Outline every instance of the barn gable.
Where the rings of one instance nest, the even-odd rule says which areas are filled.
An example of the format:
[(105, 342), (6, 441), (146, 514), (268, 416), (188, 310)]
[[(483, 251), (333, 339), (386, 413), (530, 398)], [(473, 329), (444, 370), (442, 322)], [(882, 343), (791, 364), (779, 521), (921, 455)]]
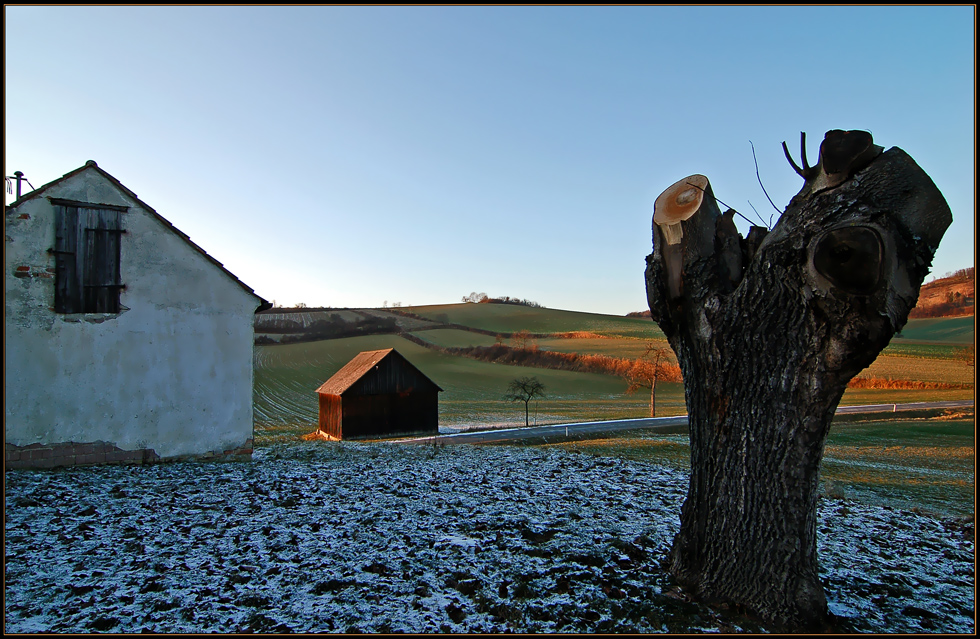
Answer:
[[(126, 211), (134, 207), (145, 213), (219, 270), (239, 287), (257, 299), (259, 304), (255, 312), (271, 308), (272, 304), (261, 298), (249, 287), (176, 227), (113, 176), (98, 166), (95, 161), (89, 160), (82, 166), (24, 195), (5, 208), (6, 224), (18, 222), (12, 214), (28, 202), (42, 198), (64, 205), (87, 206)], [(87, 172), (96, 178), (75, 177)], [(30, 219), (20, 214), (21, 219)]]
[(442, 391), (440, 387), (433, 382), (393, 348), (363, 352), (357, 355), (334, 375), (317, 389), (317, 394), (344, 395), (365, 395), (406, 392), (414, 389)]
[(231, 451), (250, 452), (252, 439), (252, 362), (254, 312), (270, 305), (110, 174), (91, 162), (21, 197), (5, 209), (5, 460), (8, 467), (47, 466), (221, 455)]

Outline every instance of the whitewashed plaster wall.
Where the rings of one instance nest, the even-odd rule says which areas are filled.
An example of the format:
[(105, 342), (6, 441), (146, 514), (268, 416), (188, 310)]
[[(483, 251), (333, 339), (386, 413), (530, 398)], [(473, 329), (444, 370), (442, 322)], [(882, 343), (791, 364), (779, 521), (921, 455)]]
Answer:
[[(21, 203), (5, 215), (5, 442), (16, 445), (108, 441), (125, 450), (150, 448), (163, 458), (223, 451), (243, 447), (253, 434), (253, 314), (260, 301), (92, 166), (49, 186), (41, 195)], [(54, 312), (54, 256), (47, 251), (54, 246), (54, 209), (47, 197), (132, 207), (122, 214), (121, 278), (126, 287), (121, 293), (119, 314), (59, 314)], [(15, 277), (18, 267), (24, 276), (24, 266), (30, 267), (29, 277)]]

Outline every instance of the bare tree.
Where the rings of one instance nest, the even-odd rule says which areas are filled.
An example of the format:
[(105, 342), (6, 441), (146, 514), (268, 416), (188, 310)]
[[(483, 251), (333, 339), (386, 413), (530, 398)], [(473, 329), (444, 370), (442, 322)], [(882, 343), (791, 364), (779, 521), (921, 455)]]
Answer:
[(973, 344), (959, 347), (954, 349), (954, 357), (968, 366), (975, 366), (975, 345)]
[(805, 182), (772, 229), (753, 227), (745, 239), (735, 230), (733, 209), (721, 212), (705, 175), (682, 179), (656, 199), (653, 228), (654, 252), (647, 258), (646, 285), (651, 315), (665, 333), (682, 369), (690, 427), (691, 457), (690, 484), (669, 558), (669, 569), (678, 582), (702, 600), (739, 605), (780, 626), (795, 629), (827, 628), (831, 617), (818, 575), (816, 544), (816, 504), (820, 462), (833, 415), (849, 380), (870, 364), (906, 322), (940, 241), (953, 218), (944, 197), (925, 172), (902, 149), (876, 146), (867, 132), (832, 130), (825, 135), (816, 167), (808, 165), (802, 136), (802, 167), (797, 166), (783, 143), (787, 158)]
[(545, 395), (545, 387), (542, 382), (535, 377), (528, 377), (524, 376), (516, 379), (510, 382), (508, 388), (509, 392), (503, 397), (509, 401), (523, 401), (525, 404), (525, 425), (529, 426), (529, 403), (531, 400)]
[(644, 355), (636, 359), (631, 367), (624, 375), (627, 385), (627, 393), (633, 393), (641, 389), (650, 388), (650, 417), (656, 417), (656, 389), (659, 379), (663, 377), (668, 359), (668, 352), (666, 348), (658, 347), (652, 343), (648, 343)]
[(532, 335), (526, 328), (513, 333), (511, 337), (515, 348), (519, 350), (525, 350), (534, 346)]

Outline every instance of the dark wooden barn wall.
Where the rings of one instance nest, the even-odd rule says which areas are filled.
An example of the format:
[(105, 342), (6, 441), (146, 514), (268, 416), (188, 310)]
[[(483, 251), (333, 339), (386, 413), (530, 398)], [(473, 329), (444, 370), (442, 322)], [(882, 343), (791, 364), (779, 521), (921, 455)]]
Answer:
[(410, 393), (392, 393), (380, 395), (367, 395), (343, 396), (343, 439), (378, 437), (413, 433), (434, 433), (438, 431), (438, 396), (436, 391), (417, 391)]
[(333, 438), (342, 439), (342, 400), (340, 396), (319, 394), (319, 430)]

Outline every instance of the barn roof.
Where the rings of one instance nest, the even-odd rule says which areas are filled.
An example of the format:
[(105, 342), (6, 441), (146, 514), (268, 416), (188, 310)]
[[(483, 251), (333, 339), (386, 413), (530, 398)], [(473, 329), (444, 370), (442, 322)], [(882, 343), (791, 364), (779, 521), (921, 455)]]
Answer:
[[(341, 395), (368, 373), (380, 362), (392, 354), (398, 357), (406, 364), (417, 372), (419, 376), (429, 379), (393, 348), (378, 350), (361, 352), (318, 388), (316, 392), (320, 394), (331, 395)], [(437, 390), (443, 390), (433, 383)]]
[(38, 196), (51, 187), (85, 170), (90, 168), (95, 170), (128, 196), (137, 202), (139, 206), (147, 211), (161, 223), (225, 274), (247, 292), (258, 299), (260, 303), (256, 311), (271, 309), (272, 304), (257, 294), (248, 286), (232, 273), (220, 262), (210, 255), (202, 248), (191, 240), (189, 236), (182, 232), (150, 206), (138, 198), (138, 196), (113, 176), (98, 166), (94, 160), (88, 160), (84, 165), (28, 193), (5, 207), (5, 211), (14, 209), (21, 204)]

